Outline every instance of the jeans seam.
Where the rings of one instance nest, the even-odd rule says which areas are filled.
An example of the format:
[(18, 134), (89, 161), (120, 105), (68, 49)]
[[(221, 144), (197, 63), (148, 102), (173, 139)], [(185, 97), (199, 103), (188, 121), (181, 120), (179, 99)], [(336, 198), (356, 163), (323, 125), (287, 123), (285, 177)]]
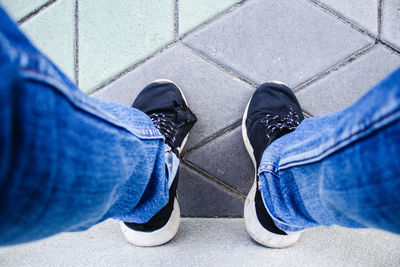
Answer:
[[(54, 78), (50, 76), (43, 73), (36, 71), (38, 70), (34, 70), (22, 69), (29, 72), (32, 71), (37, 75), (42, 76), (43, 79), (37, 79), (28, 75), (23, 75), (25, 78), (34, 80), (35, 81), (45, 83), (54, 90), (60, 93), (65, 97), (75, 106), (81, 110), (88, 114), (96, 117), (108, 123), (125, 130), (139, 138), (162, 138), (162, 136), (157, 133), (156, 129), (153, 129), (145, 127), (137, 127), (140, 133), (135, 132), (124, 126), (113, 122), (113, 118), (109, 118), (110, 116), (100, 111), (88, 104), (83, 102), (78, 98), (68, 93), (66, 94), (64, 90), (59, 89), (53, 82), (49, 81), (49, 79), (62, 86), (63, 86), (62, 81), (54, 80)], [(96, 112), (91, 112), (92, 109)]]
[[(369, 125), (361, 129), (354, 133), (352, 133), (345, 138), (337, 142), (316, 155), (306, 158), (285, 163), (279, 166), (278, 171), (297, 166), (301, 165), (302, 162), (307, 162), (307, 164), (313, 163), (313, 160), (320, 157), (330, 150), (334, 149), (327, 154), (324, 158), (329, 156), (337, 151), (336, 147), (340, 147), (340, 145), (352, 138), (357, 136), (366, 132), (372, 128), (378, 123), (386, 119), (399, 112), (400, 110), (399, 108), (386, 114), (379, 118)], [(389, 121), (383, 125), (375, 129), (373, 129), (371, 133), (367, 134), (367, 136), (384, 127), (396, 121), (400, 118), (395, 118)], [(358, 141), (359, 139), (351, 140), (350, 143), (344, 146), (345, 147), (353, 143)], [(362, 138), (366, 136), (360, 137)], [(339, 148), (342, 149), (343, 147)]]
[[(278, 228), (283, 231), (298, 232), (304, 230), (303, 228), (297, 229), (298, 228), (299, 227), (294, 227), (288, 224), (287, 228), (281, 225), (286, 223), (278, 219), (274, 216), (272, 214), (269, 209), (267, 204), (264, 199), (264, 197), (262, 197), (264, 206), (266, 209), (269, 215), (273, 221), (277, 228)], [(270, 174), (276, 178), (280, 179), (279, 178), (279, 174), (276, 172), (272, 170), (264, 170), (263, 172), (269, 173)], [(290, 227), (295, 228), (297, 228), (296, 229), (290, 229)], [(260, 190), (262, 186), (258, 188)], [(260, 173), (261, 174), (261, 171)]]
[(28, 64), (17, 64), (17, 68), (21, 71), (21, 76), (27, 79), (30, 79), (39, 82), (44, 83), (57, 92), (62, 94), (70, 103), (84, 112), (128, 132), (139, 138), (150, 139), (162, 139), (163, 137), (158, 131), (158, 130), (146, 127), (137, 127), (134, 129), (126, 125), (117, 122), (109, 115), (93, 106), (83, 102), (71, 91), (64, 89), (70, 87), (58, 74), (57, 69), (44, 55), (40, 54), (28, 53), (24, 51), (11, 47), (9, 43), (5, 43), (12, 48), (8, 50), (16, 52), (16, 58), (25, 56), (28, 61), (32, 61), (43, 66), (39, 69), (46, 69), (46, 71), (39, 70)]

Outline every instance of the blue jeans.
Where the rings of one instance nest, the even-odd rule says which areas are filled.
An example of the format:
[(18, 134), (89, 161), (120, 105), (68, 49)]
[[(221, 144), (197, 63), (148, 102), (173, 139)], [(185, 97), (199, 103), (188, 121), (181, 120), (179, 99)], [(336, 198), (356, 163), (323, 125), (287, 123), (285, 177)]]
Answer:
[(64, 74), (33, 46), (0, 7), (0, 207), (0, 245), (10, 245), (40, 239), (60, 232), (83, 230), (108, 218), (114, 218), (125, 221), (140, 223), (146, 222), (168, 202), (169, 194), (169, 184), (168, 173), (176, 171), (178, 162), (175, 154), (165, 149), (163, 137), (146, 114), (133, 108), (92, 98), (81, 92)]
[(266, 207), (277, 226), (288, 233), (322, 225), (337, 225), (356, 228), (369, 227), (378, 228), (400, 234), (400, 68), (374, 87), (356, 103), (344, 110), (329, 114), (304, 120), (295, 131), (276, 140), (265, 150), (258, 172), (260, 190)]
[[(148, 220), (168, 202), (168, 178), (176, 170), (178, 161), (166, 148), (162, 137), (147, 115), (136, 109), (92, 98), (83, 93), (70, 81), (42, 54), (31, 44), (4, 12), (0, 11), (0, 245), (10, 245), (40, 239), (60, 232), (83, 230), (108, 218), (141, 223)], [(260, 169), (260, 183), (263, 196), (271, 214), (279, 227), (293, 231), (321, 225), (337, 224), (352, 227), (372, 226), (399, 233), (399, 177), (398, 140), (399, 70), (368, 94), (363, 100), (347, 110), (316, 118), (305, 120), (296, 131), (274, 142), (265, 152)]]

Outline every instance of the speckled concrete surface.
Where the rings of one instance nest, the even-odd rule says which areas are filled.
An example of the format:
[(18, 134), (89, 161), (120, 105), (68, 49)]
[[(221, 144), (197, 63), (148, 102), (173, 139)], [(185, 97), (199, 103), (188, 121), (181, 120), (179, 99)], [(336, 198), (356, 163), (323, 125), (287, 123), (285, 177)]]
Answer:
[(308, 230), (294, 246), (286, 249), (271, 249), (260, 246), (251, 240), (244, 228), (244, 223), (242, 219), (223, 219), (187, 218), (182, 220), (180, 229), (175, 239), (163, 246), (152, 248), (141, 248), (133, 246), (125, 242), (120, 232), (117, 222), (111, 220), (94, 227), (86, 232), (62, 234), (39, 242), (12, 247), (0, 249), (0, 266), (144, 266), (400, 266), (400, 236), (395, 235), (375, 230), (358, 230), (335, 227), (324, 227)]

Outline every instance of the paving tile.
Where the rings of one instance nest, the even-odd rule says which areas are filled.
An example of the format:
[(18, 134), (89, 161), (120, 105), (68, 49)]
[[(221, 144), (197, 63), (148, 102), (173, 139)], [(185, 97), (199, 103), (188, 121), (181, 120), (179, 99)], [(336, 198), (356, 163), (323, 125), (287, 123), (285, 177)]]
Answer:
[(198, 121), (191, 132), (186, 147), (188, 149), (196, 145), (207, 137), (230, 125), (241, 118), (246, 105), (254, 90), (251, 86), (231, 76), (217, 67), (207, 62), (187, 48), (179, 44), (173, 46), (161, 53), (126, 75), (109, 85), (105, 88), (94, 93), (93, 96), (127, 105), (131, 105), (139, 91), (148, 84), (156, 79), (165, 78), (175, 81), (184, 91), (190, 107), (197, 116)]
[(400, 50), (400, 0), (383, 0), (382, 24), (382, 39), (390, 43), (395, 46)]
[(40, 50), (44, 52), (60, 69), (64, 71), (69, 78), (73, 80), (74, 76), (74, 54), (75, 12), (75, 6), (74, 1), (66, 0), (59, 0), (34, 17), (22, 24), (21, 28), (24, 32)]
[(301, 90), (296, 94), (304, 110), (314, 115), (320, 115), (343, 109), (355, 102), (372, 87), (382, 79), (400, 66), (400, 57), (392, 51), (380, 45), (375, 47), (368, 53), (364, 55), (342, 68), (331, 73), (317, 82), (306, 88)]
[(213, 0), (199, 0), (195, 1), (191, 0), (179, 0), (179, 34), (182, 35), (186, 33), (213, 17), (222, 12), (233, 5), (244, 0), (221, 0), (217, 1)]
[(308, 79), (340, 61), (356, 51), (373, 42), (372, 39), (360, 33), (307, 1), (295, 1), (287, 0), (275, 1), (256, 0), (247, 2), (242, 6), (206, 27), (192, 33), (182, 41), (188, 45), (218, 61), (256, 82), (261, 83), (271, 79), (283, 81), (293, 87)]
[(20, 20), (31, 12), (35, 10), (43, 5), (50, 0), (28, 0), (30, 1), (22, 0), (0, 0), (0, 3), (15, 20)]
[(344, 17), (375, 36), (377, 36), (378, 28), (378, 0), (354, 0), (350, 1), (346, 0), (319, 0), (322, 4), (334, 10)]
[(230, 132), (221, 136), (211, 142), (185, 157), (185, 159), (211, 175), (216, 178), (229, 185), (246, 195), (249, 191), (252, 185), (254, 178), (254, 169), (253, 164), (242, 141), (241, 127), (239, 127)]
[(165, 45), (173, 41), (174, 35), (174, 0), (168, 0), (163, 1), (153, 0), (142, 1), (138, 0), (124, 1), (120, 0), (116, 1), (100, 0), (96, 1), (79, 1), (79, 71), (80, 85), (84, 90), (88, 92), (93, 88), (117, 74), (137, 62), (149, 56)]
[(227, 192), (205, 178), (183, 165), (181, 164), (178, 188), (178, 197), (182, 216), (195, 216), (199, 217), (222, 216), (243, 216), (243, 208), (244, 202), (238, 198)]

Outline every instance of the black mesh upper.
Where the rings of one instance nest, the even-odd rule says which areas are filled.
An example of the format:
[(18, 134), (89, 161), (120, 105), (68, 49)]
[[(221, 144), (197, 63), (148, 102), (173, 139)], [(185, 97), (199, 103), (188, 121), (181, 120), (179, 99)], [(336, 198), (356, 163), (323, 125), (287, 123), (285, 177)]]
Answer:
[(182, 145), (184, 139), (197, 120), (196, 116), (193, 114), (187, 106), (180, 91), (175, 84), (168, 82), (156, 82), (149, 85), (143, 89), (133, 103), (132, 107), (140, 110), (149, 115), (155, 125), (166, 138), (166, 143), (174, 150)]
[[(291, 89), (284, 85), (272, 83), (265, 83), (258, 88), (252, 98), (248, 110), (246, 122), (247, 133), (251, 144), (254, 150), (254, 154), (258, 167), (263, 153), (267, 146), (276, 139), (291, 131), (285, 128), (281, 131), (277, 131), (273, 132), (269, 131), (265, 122), (266, 115), (276, 115), (281, 118), (287, 117), (289, 110), (292, 109), (294, 114), (298, 116), (300, 123), (304, 118), (300, 106), (294, 94)], [(275, 121), (271, 121), (272, 127)]]

